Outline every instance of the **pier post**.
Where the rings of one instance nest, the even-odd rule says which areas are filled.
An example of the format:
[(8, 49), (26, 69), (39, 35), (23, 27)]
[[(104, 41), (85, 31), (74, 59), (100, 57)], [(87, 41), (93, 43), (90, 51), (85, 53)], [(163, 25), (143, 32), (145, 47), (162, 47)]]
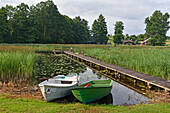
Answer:
[(134, 82), (134, 86), (138, 85), (137, 84), (137, 80), (135, 79), (132, 81)]
[(92, 67), (92, 63), (90, 61), (90, 67)]
[(151, 86), (149, 82), (147, 82), (147, 89), (151, 89), (152, 86)]

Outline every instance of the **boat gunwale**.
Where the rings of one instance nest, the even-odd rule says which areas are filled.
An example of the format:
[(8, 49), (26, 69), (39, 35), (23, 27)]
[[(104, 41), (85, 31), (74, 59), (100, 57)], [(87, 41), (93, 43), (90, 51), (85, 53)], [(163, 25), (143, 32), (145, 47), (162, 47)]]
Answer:
[(87, 89), (91, 89), (104, 88), (111, 88), (113, 86), (110, 86), (106, 87), (88, 87), (84, 88), (84, 87), (77, 88), (73, 88), (72, 90), (83, 89), (83, 90)]
[[(113, 83), (113, 80), (110, 80), (110, 82), (102, 85), (106, 85), (107, 84), (109, 86), (95, 86), (94, 88), (93, 84), (89, 87), (84, 87), (85, 85), (94, 81), (102, 81), (100, 80), (93, 80), (91, 81), (90, 81), (86, 83), (80, 85), (72, 89), (72, 90), (85, 89), (83, 90), (87, 89), (91, 89), (102, 88), (108, 88), (112, 87)], [(101, 85), (101, 84), (100, 83), (100, 85)]]
[[(47, 87), (45, 86), (49, 87), (71, 87), (79, 84), (77, 82), (73, 84), (43, 84), (38, 86), (41, 87)], [(64, 85), (65, 86), (63, 86), (63, 85)]]

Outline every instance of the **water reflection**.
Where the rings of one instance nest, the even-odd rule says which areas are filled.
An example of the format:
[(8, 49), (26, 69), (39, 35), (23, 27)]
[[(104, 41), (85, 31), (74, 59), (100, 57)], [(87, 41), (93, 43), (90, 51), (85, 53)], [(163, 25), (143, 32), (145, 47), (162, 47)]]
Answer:
[(149, 100), (148, 98), (128, 88), (116, 82), (113, 83), (113, 87), (111, 91), (111, 92), (113, 96), (113, 104), (116, 105), (131, 105), (141, 103), (141, 102), (144, 103)]
[(108, 95), (104, 97), (99, 100), (92, 102), (93, 103), (103, 104), (107, 104), (108, 105), (113, 103), (113, 97), (111, 93), (108, 94)]

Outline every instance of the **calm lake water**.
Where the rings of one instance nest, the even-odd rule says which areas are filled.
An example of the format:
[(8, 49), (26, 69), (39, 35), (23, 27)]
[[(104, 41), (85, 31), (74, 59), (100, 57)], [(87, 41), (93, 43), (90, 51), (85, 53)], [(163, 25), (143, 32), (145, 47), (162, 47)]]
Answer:
[[(35, 75), (39, 75), (34, 77), (38, 78), (37, 79), (45, 77), (52, 77), (57, 75), (62, 74), (69, 76), (75, 76), (75, 73), (78, 73), (79, 79), (79, 85), (93, 80), (97, 80), (108, 79), (108, 78), (96, 72), (89, 68), (79, 64), (68, 58), (62, 55), (56, 55), (58, 56), (50, 55), (43, 55), (39, 57), (39, 60), (37, 60), (36, 67)], [(93, 103), (105, 104), (122, 105), (131, 105), (141, 103), (141, 102), (144, 103), (149, 100), (148, 98), (130, 89), (114, 81), (113, 84), (111, 92), (109, 95)], [(72, 95), (69, 96), (61, 99), (58, 99), (54, 102), (63, 102), (63, 101), (67, 103), (68, 102), (80, 102)]]

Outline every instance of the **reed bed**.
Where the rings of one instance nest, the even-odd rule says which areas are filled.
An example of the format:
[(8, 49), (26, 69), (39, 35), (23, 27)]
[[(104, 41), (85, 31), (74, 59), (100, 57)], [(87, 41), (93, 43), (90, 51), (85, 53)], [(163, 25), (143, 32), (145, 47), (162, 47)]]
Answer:
[(30, 79), (33, 73), (34, 64), (36, 59), (36, 55), (35, 54), (31, 54), (19, 52), (0, 52), (0, 81), (3, 82), (7, 83), (10, 82), (14, 83), (14, 84), (18, 82), (19, 81), (25, 82), (29, 79)]
[(20, 79), (28, 79), (33, 73), (33, 69), (35, 61), (37, 57), (35, 53), (34, 52), (38, 50), (39, 51), (51, 51), (55, 49), (58, 50), (72, 50), (70, 49), (71, 47), (74, 52), (78, 52), (91, 57), (98, 59), (107, 63), (113, 64), (134, 70), (143, 73), (151, 75), (165, 79), (170, 80), (170, 47), (166, 46), (167, 47), (155, 46), (157, 47), (146, 46), (140, 47), (142, 46), (117, 46), (115, 47), (111, 45), (96, 45), (74, 44), (22, 44), (12, 44), (14, 45), (6, 44), (1, 44), (0, 47), (0, 81), (8, 82), (10, 81), (15, 82), (19, 80)]
[(0, 47), (0, 52), (19, 52), (26, 53), (24, 52), (29, 53), (34, 53), (36, 51), (51, 51), (55, 49), (62, 49), (62, 46), (58, 46), (60, 45), (56, 46), (49, 45), (43, 44), (10, 44), (12, 45), (8, 44), (1, 44)]
[(78, 52), (83, 54), (86, 56), (90, 56), (94, 58), (98, 59), (104, 62), (120, 66), (127, 68), (143, 73), (151, 75), (165, 79), (170, 80), (170, 48), (164, 47), (166, 48), (160, 47), (141, 47), (133, 46), (135, 47), (129, 46), (131, 47), (125, 46), (127, 47), (123, 46), (122, 47), (118, 47), (104, 48), (81, 48), (82, 49), (78, 48), (74, 49), (74, 52)]

